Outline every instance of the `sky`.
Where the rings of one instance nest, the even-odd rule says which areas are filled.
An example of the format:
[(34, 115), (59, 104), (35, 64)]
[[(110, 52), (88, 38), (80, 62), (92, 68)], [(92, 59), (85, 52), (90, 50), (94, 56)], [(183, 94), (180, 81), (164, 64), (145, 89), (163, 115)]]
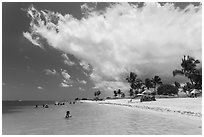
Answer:
[(200, 3), (99, 3), (73, 3), (69, 2), (65, 3), (12, 3), (4, 2), (2, 5), (2, 100), (66, 100), (85, 97), (92, 98), (99, 88), (102, 92), (102, 97), (113, 96), (113, 90), (121, 88), (126, 94), (130, 87), (125, 79), (131, 71), (137, 73), (139, 78), (144, 79), (153, 77), (158, 74), (164, 83), (173, 83), (177, 81), (182, 83), (188, 81), (186, 78), (181, 76), (173, 77), (172, 71), (176, 69), (180, 69), (181, 58), (185, 55), (190, 55), (202, 61), (202, 9)]

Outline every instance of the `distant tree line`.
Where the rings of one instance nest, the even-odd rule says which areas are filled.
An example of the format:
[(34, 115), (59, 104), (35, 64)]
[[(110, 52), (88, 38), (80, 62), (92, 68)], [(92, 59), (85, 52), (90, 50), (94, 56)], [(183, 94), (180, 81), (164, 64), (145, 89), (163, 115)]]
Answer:
[[(145, 89), (145, 87), (148, 91), (150, 88), (154, 88), (154, 90), (153, 94), (164, 95), (169, 95), (178, 94), (178, 89), (181, 88), (181, 87), (180, 83), (176, 82), (175, 81), (174, 85), (170, 84), (163, 84), (161, 78), (158, 76), (157, 75), (152, 78), (153, 79), (147, 78), (144, 81), (144, 82), (139, 78), (138, 77), (136, 73), (132, 72), (130, 72), (129, 77), (128, 75), (126, 79), (130, 85), (129, 96), (132, 97), (136, 97), (138, 93), (142, 93)], [(193, 90), (191, 89), (196, 89), (201, 90), (202, 88), (202, 68), (197, 66), (200, 62), (200, 61), (195, 59), (195, 58), (188, 56), (186, 58), (185, 54), (184, 56), (181, 63), (181, 70), (174, 70), (173, 72), (173, 76), (179, 75), (183, 75), (189, 79), (191, 81), (184, 84), (186, 85), (182, 86), (184, 92), (189, 91)]]

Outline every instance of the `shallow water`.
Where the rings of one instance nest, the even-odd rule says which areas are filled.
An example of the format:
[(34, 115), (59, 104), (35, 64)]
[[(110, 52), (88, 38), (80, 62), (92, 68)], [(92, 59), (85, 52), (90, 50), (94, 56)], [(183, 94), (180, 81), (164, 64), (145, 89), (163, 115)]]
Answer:
[[(9, 111), (5, 111), (2, 116), (2, 128), (3, 134), (26, 134), (33, 135), (31, 134), (52, 135), (56, 134), (61, 135), (67, 134), (72, 135), (78, 134), (76, 135), (127, 135), (131, 134), (144, 135), (142, 134), (151, 135), (155, 135), (159, 134), (170, 135), (201, 134), (202, 132), (201, 121), (199, 125), (190, 125), (188, 119), (184, 120), (180, 120), (170, 117), (162, 115), (155, 113), (140, 111), (140, 109), (135, 109), (120, 107), (109, 105), (102, 105), (94, 103), (80, 103), (72, 104), (66, 103), (66, 106), (58, 106), (52, 105), (48, 108), (42, 108), (41, 105), (38, 109), (31, 105), (25, 105), (15, 106), (11, 107)], [(72, 116), (69, 120), (64, 118), (66, 110), (70, 110)], [(2, 107), (5, 110), (5, 106)]]

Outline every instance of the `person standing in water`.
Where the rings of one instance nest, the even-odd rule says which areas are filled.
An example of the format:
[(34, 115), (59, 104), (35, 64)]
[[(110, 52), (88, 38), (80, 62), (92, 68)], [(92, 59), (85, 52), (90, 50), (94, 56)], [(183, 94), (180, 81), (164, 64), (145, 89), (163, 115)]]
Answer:
[(67, 111), (66, 114), (65, 118), (67, 118), (71, 117), (70, 112), (71, 111)]

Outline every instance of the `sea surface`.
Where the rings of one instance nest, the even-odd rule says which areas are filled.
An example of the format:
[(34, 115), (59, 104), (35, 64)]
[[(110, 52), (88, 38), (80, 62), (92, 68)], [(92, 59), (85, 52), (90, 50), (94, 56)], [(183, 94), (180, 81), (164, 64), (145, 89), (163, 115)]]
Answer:
[[(3, 135), (185, 135), (189, 135), (202, 134), (202, 129), (200, 126), (194, 125), (189, 124), (188, 119), (181, 121), (172, 117), (166, 116), (162, 116), (155, 113), (140, 111), (140, 109), (135, 109), (120, 107), (109, 105), (105, 105), (94, 103), (82, 103), (78, 102), (74, 104), (67, 103), (62, 106), (58, 106), (54, 105), (54, 101), (2, 101), (2, 131)], [(64, 118), (67, 110), (70, 110), (72, 117), (68, 119)], [(49, 104), (49, 108), (43, 108), (41, 104)], [(35, 109), (35, 105), (38, 105), (39, 107)]]

